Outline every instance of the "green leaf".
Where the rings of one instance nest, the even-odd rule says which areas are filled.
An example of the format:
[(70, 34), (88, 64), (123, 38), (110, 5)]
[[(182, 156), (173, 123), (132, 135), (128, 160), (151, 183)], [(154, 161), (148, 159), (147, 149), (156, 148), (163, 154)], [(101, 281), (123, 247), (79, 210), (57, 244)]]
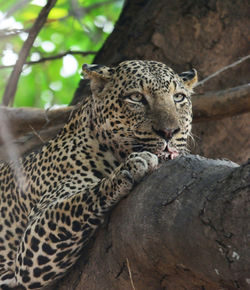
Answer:
[(63, 8), (58, 8), (56, 7), (52, 9), (48, 16), (48, 19), (57, 19), (62, 18), (68, 15), (68, 11), (67, 10)]

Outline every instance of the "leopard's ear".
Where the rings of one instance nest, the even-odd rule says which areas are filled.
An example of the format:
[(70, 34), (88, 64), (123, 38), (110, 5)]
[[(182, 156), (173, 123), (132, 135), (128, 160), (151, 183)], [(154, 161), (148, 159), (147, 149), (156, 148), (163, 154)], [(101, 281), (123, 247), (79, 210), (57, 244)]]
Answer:
[(98, 97), (102, 91), (103, 91), (110, 79), (111, 79), (114, 72), (114, 69), (101, 65), (94, 65), (96, 64), (90, 65), (84, 64), (82, 68), (82, 74), (84, 78), (85, 79), (89, 79), (90, 81), (90, 85), (93, 95)]
[(190, 89), (194, 88), (197, 82), (198, 82), (198, 78), (197, 71), (194, 69), (192, 69), (192, 70), (180, 73), (179, 75), (186, 86)]

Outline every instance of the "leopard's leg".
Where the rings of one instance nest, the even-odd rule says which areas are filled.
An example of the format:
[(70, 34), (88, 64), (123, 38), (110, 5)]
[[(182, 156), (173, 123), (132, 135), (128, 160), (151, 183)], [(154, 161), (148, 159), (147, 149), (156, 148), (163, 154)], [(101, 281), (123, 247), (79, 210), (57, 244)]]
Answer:
[(131, 190), (134, 184), (139, 182), (146, 174), (153, 171), (158, 165), (158, 158), (156, 155), (146, 151), (130, 154), (126, 161), (116, 168), (109, 178), (110, 180), (114, 179), (116, 182), (102, 182), (99, 187), (98, 185), (95, 190), (101, 193), (99, 200), (98, 198), (99, 203), (98, 205), (101, 212), (107, 211), (121, 199), (128, 194)]
[(157, 166), (158, 160), (156, 156), (147, 152), (133, 154), (108, 177), (100, 181), (97, 185), (74, 194), (67, 194), (68, 186), (64, 186), (58, 194), (58, 198), (53, 202), (49, 204), (42, 210), (36, 212), (33, 216), (22, 238), (16, 260), (15, 278), (19, 284), (23, 285), (27, 289), (37, 289), (47, 285), (64, 274), (74, 263), (79, 256), (83, 245), (88, 241), (95, 230), (102, 221), (104, 213), (120, 200), (124, 196), (128, 194), (134, 183), (140, 181), (143, 176)]

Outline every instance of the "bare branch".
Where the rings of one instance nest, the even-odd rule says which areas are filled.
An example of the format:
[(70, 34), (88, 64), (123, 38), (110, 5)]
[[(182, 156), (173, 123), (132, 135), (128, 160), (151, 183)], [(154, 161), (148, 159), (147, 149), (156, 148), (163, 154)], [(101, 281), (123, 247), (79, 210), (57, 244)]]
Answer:
[(206, 94), (200, 95), (193, 95), (193, 102), (194, 122), (198, 122), (207, 121), (208, 119), (213, 120), (236, 115), (248, 112), (250, 112), (250, 83), (243, 85), (239, 86), (225, 90), (214, 92), (210, 92)]
[(237, 61), (229, 65), (224, 67), (212, 74), (207, 77), (201, 81), (196, 84), (195, 87), (203, 85), (203, 84), (212, 78), (216, 77), (216, 76), (225, 71), (233, 67), (234, 67), (250, 58), (250, 55), (248, 55), (246, 56), (241, 58)]
[(33, 151), (37, 148), (41, 147), (44, 143), (45, 142), (53, 138), (59, 132), (63, 125), (63, 124), (53, 126), (49, 126), (44, 129), (35, 132), (31, 131), (26, 134), (15, 139), (11, 139), (10, 141), (5, 140), (4, 144), (0, 142), (0, 160), (4, 160), (10, 162), (13, 158), (7, 155), (6, 152), (6, 148), (12, 148), (17, 149), (21, 157), (22, 156), (27, 155)]
[[(68, 119), (72, 110), (78, 107), (76, 106), (74, 107), (65, 107), (53, 110), (47, 110), (35, 108), (14, 108), (0, 107), (0, 128), (3, 124), (2, 116), (6, 116), (14, 138), (16, 138), (27, 133), (31, 131), (31, 125), (32, 127), (32, 131), (37, 131), (42, 129), (46, 127), (47, 128), (60, 124), (63, 125)], [(0, 143), (4, 141), (0, 135)]]
[(9, 78), (3, 97), (2, 104), (6, 106), (10, 104), (12, 105), (14, 100), (15, 93), (17, 88), (18, 81), (24, 64), (31, 48), (39, 32), (45, 23), (48, 15), (51, 9), (52, 9), (56, 2), (56, 0), (49, 0), (45, 6), (42, 9), (39, 15), (31, 29), (30, 29), (28, 37), (26, 41), (25, 41), (19, 54), (19, 56), (14, 68)]
[[(94, 51), (85, 51), (87, 52), (79, 51), (73, 51), (69, 50), (58, 54), (42, 58), (36, 61), (28, 61), (24, 64), (31, 65), (42, 63), (48, 61), (59, 59), (65, 56), (70, 54), (71, 55), (80, 55), (84, 56), (91, 55), (95, 55), (98, 53)], [(10, 65), (6, 66), (2, 65), (1, 67), (0, 65), (0, 69), (2, 69), (14, 67), (14, 65)]]

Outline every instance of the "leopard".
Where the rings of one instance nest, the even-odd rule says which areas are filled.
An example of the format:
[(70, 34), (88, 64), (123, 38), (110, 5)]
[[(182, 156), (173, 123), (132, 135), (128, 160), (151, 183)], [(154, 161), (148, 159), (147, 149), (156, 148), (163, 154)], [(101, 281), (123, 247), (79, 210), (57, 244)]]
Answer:
[(83, 77), (88, 80), (91, 92), (81, 103), (58, 134), (42, 146), (39, 150), (19, 159), (15, 162), (1, 161), (0, 166), (0, 289), (9, 289), (20, 286), (24, 289), (40, 289), (49, 285), (63, 276), (81, 256), (82, 250), (88, 243), (104, 220), (108, 212), (122, 199), (127, 196), (142, 179), (160, 166), (161, 162), (168, 162), (187, 152), (187, 141), (191, 133), (192, 113), (192, 105), (191, 96), (197, 80), (197, 73), (194, 69), (178, 74), (165, 64), (157, 61), (149, 60), (127, 60), (112, 66), (97, 65), (83, 65), (82, 69)]

